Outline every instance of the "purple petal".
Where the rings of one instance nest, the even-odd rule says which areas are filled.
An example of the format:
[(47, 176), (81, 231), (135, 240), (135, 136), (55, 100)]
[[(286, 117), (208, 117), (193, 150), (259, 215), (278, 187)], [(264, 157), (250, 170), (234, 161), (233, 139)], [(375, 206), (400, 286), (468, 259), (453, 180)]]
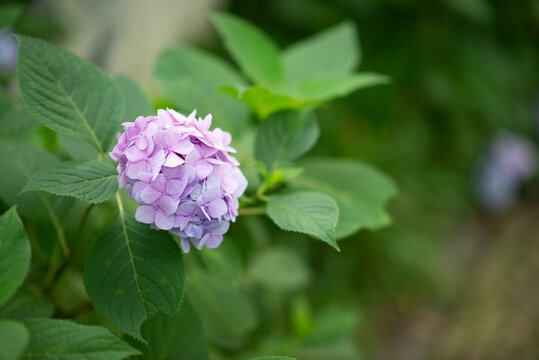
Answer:
[(189, 253), (190, 249), (190, 243), (188, 239), (186, 238), (181, 238), (180, 242), (182, 250), (186, 253)]
[(214, 200), (207, 204), (206, 207), (208, 214), (213, 218), (219, 219), (222, 216), (226, 213), (228, 209), (227, 205), (223, 199), (219, 198), (219, 199)]
[(221, 244), (223, 240), (223, 236), (221, 235), (210, 235), (206, 241), (206, 246), (211, 249), (216, 248)]
[(178, 206), (178, 202), (167, 195), (163, 195), (158, 201), (157, 204), (158, 208), (165, 214), (167, 215), (171, 215), (176, 211)]
[(206, 178), (212, 171), (213, 170), (213, 166), (206, 161), (204, 160), (200, 160), (195, 163), (196, 174), (197, 178), (202, 179)]
[(143, 160), (146, 156), (144, 152), (139, 149), (135, 146), (134, 147), (133, 145), (128, 147), (125, 151), (125, 155), (129, 161), (137, 162), (138, 161)]
[(166, 187), (166, 191), (167, 193), (173, 195), (171, 194), (177, 195), (181, 194), (184, 190), (186, 186), (186, 181), (184, 181), (176, 179), (172, 179), (167, 181)]
[(140, 222), (144, 223), (149, 224), (153, 223), (155, 218), (156, 214), (155, 208), (152, 206), (142, 205), (137, 208), (135, 216), (135, 219)]
[(174, 225), (174, 216), (172, 215), (168, 215), (164, 213), (160, 210), (155, 211), (155, 224), (157, 228), (164, 230), (171, 230)]
[(162, 197), (162, 193), (155, 189), (151, 186), (147, 186), (141, 191), (140, 192), (140, 198), (143, 202), (147, 204), (151, 204), (153, 203)]

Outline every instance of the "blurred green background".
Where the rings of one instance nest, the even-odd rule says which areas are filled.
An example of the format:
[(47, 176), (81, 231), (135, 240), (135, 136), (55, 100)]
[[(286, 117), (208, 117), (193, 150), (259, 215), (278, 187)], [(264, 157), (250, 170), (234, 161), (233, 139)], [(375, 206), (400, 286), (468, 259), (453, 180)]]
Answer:
[[(49, 39), (93, 61), (112, 74), (122, 73), (133, 77), (157, 103), (162, 101), (150, 73), (158, 52), (171, 44), (188, 43), (227, 56), (207, 18), (211, 10), (227, 10), (260, 26), (283, 47), (347, 19), (358, 27), (362, 51), (361, 70), (390, 75), (392, 84), (362, 90), (317, 110), (323, 135), (312, 153), (363, 160), (375, 165), (396, 180), (400, 193), (389, 205), (394, 224), (377, 232), (363, 231), (341, 242), (341, 254), (323, 244), (280, 232), (267, 221), (255, 217), (241, 220), (231, 233), (222, 250), (224, 265), (208, 254), (188, 255), (189, 268), (223, 266), (255, 300), (259, 324), (241, 345), (215, 344), (214, 359), (244, 358), (249, 353), (288, 351), (303, 359), (539, 359), (539, 294), (536, 287), (539, 271), (539, 184), (535, 175), (535, 148), (538, 140), (539, 102), (539, 1), (530, 0), (513, 1), (489, 0), (294, 0), (112, 1), (26, 1), (26, 10), (15, 26), (17, 31)], [(530, 151), (502, 161), (503, 145), (495, 145), (501, 134), (511, 134)], [(504, 179), (522, 163), (528, 167), (527, 176), (494, 184), (491, 192), (480, 190), (500, 177)], [(2, 73), (3, 87), (16, 94), (12, 71)], [(489, 198), (508, 194), (502, 205), (493, 207)], [(286, 260), (276, 268), (271, 256)], [(288, 255), (278, 257), (281, 248)], [(506, 165), (489, 166), (498, 161)]]

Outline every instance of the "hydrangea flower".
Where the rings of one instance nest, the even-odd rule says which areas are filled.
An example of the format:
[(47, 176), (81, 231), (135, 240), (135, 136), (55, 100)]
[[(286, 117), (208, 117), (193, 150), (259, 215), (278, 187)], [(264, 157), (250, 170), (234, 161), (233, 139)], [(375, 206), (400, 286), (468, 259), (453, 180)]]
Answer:
[(155, 229), (169, 230), (180, 237), (182, 250), (189, 252), (191, 243), (199, 250), (205, 245), (209, 248), (215, 248), (219, 246), (229, 226), (230, 221), (234, 222), (238, 213), (239, 204), (238, 199), (244, 192), (247, 186), (247, 181), (239, 168), (239, 163), (230, 153), (236, 152), (230, 145), (232, 135), (218, 128), (210, 130), (212, 118), (208, 114), (204, 119), (196, 117), (196, 109), (187, 117), (171, 109), (157, 111), (157, 116), (139, 117), (133, 122), (123, 123), (124, 132), (117, 135), (118, 142), (110, 154), (111, 158), (118, 163), (117, 169), (120, 188), (126, 187), (126, 193), (140, 205), (137, 209), (135, 217), (139, 222), (149, 224)]

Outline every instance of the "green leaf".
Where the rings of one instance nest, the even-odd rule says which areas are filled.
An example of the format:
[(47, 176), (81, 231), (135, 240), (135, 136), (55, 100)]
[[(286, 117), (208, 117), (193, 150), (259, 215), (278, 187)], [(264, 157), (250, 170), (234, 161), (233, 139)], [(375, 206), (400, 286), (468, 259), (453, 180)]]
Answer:
[(12, 296), (22, 283), (28, 271), (30, 262), (31, 253), (29, 240), (24, 230), (22, 222), (17, 214), (14, 206), (0, 216), (0, 260), (0, 291), (0, 306)]
[(0, 5), (0, 29), (8, 26), (13, 24), (21, 14), (24, 9), (24, 4), (20, 3), (14, 3), (10, 4), (4, 4)]
[(30, 112), (45, 125), (58, 132), (85, 140), (96, 149), (99, 153), (104, 154), (111, 144), (118, 128), (122, 113), (122, 100), (115, 86), (101, 69), (65, 50), (35, 38), (19, 35), (18, 73), (20, 90), (24, 106)]
[(282, 230), (294, 231), (307, 234), (319, 239), (327, 243), (339, 251), (339, 248), (335, 240), (335, 229), (339, 215), (339, 210), (334, 200), (329, 196), (313, 191), (298, 191), (287, 193), (274, 195), (270, 196), (266, 209), (269, 216)]
[(271, 114), (284, 109), (299, 109), (309, 104), (307, 103), (296, 100), (288, 96), (275, 93), (266, 88), (258, 86), (251, 87), (243, 90), (229, 86), (220, 87), (220, 90), (235, 97), (249, 106), (260, 119), (264, 119)]
[(33, 319), (24, 321), (30, 333), (30, 344), (24, 354), (23, 359), (47, 360), (66, 359), (95, 360), (116, 360), (124, 359), (130, 356), (141, 354), (140, 352), (132, 348), (108, 330), (102, 327), (78, 324), (69, 320), (47, 319)]
[(0, 320), (0, 360), (15, 360), (19, 359), (27, 345), (29, 340), (29, 335), (28, 331), (23, 324), (9, 320)]
[(257, 84), (271, 87), (279, 85), (283, 79), (283, 69), (278, 48), (271, 38), (270, 38), (257, 27), (243, 19), (233, 15), (225, 13), (215, 13), (212, 17), (212, 21), (223, 40), (226, 48), (248, 77), (249, 77)]
[(22, 191), (44, 191), (63, 196), (71, 196), (90, 203), (100, 203), (107, 200), (112, 197), (118, 188), (117, 173), (116, 169), (110, 164), (95, 160), (93, 161), (83, 161), (63, 162), (54, 166), (45, 168), (39, 171), (32, 176)]
[(258, 282), (269, 288), (279, 291), (289, 291), (298, 289), (307, 285), (309, 281), (309, 274), (308, 269), (302, 258), (293, 250), (281, 247), (282, 248), (272, 248), (259, 254), (255, 257), (250, 265), (248, 272), (248, 277), (253, 280)]
[(20, 296), (15, 295), (11, 300), (6, 303), (0, 310), (0, 318), (15, 320), (23, 320), (33, 318), (51, 318), (54, 312), (54, 307), (50, 302), (43, 300), (34, 300), (30, 295)]
[(259, 127), (255, 145), (255, 158), (265, 164), (270, 171), (285, 166), (305, 153), (315, 145), (319, 135), (319, 128), (313, 113), (309, 111), (287, 111), (274, 114), (267, 118)]
[(247, 334), (253, 330), (257, 323), (257, 319), (254, 307), (248, 298), (230, 282), (227, 278), (217, 275), (210, 274), (202, 271), (192, 271), (188, 277), (188, 287), (187, 296), (201, 320), (208, 337), (214, 342), (222, 346), (232, 347), (236, 346), (244, 341)]
[(351, 93), (360, 89), (382, 84), (386, 84), (390, 81), (387, 76), (374, 73), (363, 72), (347, 75), (343, 75), (329, 78), (314, 80), (303, 83), (296, 88), (294, 93), (294, 97), (302, 101), (311, 102), (326, 102), (334, 98), (343, 97)]
[(167, 232), (153, 230), (147, 225), (139, 223), (132, 218), (120, 216), (119, 220), (112, 225), (105, 233), (98, 237), (92, 245), (87, 256), (84, 274), (84, 282), (86, 290), (96, 309), (104, 315), (121, 330), (142, 341), (140, 327), (144, 321), (159, 310), (170, 316), (180, 309), (185, 284), (183, 260), (181, 250)]
[(381, 172), (366, 164), (353, 160), (321, 158), (313, 158), (301, 162), (300, 166), (304, 167), (304, 172), (290, 183), (297, 188), (307, 188), (325, 193), (335, 199), (339, 207), (339, 221), (336, 231), (336, 238), (342, 238), (348, 236), (363, 228), (376, 229), (390, 224), (390, 218), (385, 209), (386, 202), (397, 193), (394, 182)]
[(153, 110), (152, 105), (144, 93), (132, 79), (121, 75), (114, 78), (114, 82), (123, 100), (123, 113), (122, 122), (132, 122), (139, 116), (148, 116), (152, 114)]
[(354, 24), (350, 22), (345, 22), (331, 28), (318, 33), (311, 37), (294, 44), (285, 50), (282, 55), (283, 63), (286, 73), (287, 82), (293, 85), (300, 84), (305, 82), (311, 80), (333, 77), (346, 74), (352, 71), (358, 66), (360, 58), (360, 51), (358, 43), (357, 31)]
[(58, 162), (56, 158), (50, 154), (39, 149), (34, 148), (19, 140), (15, 140), (11, 141), (7, 139), (0, 141), (0, 168), (10, 176), (0, 176), (0, 196), (5, 203), (9, 205), (17, 205), (17, 211), (22, 217), (34, 219), (46, 219), (52, 221), (59, 231), (60, 229), (59, 219), (54, 210), (59, 204), (68, 204), (72, 199), (59, 198), (54, 196), (38, 192), (34, 193), (20, 193), (21, 190), (35, 171), (53, 163)]
[(21, 108), (12, 108), (7, 110), (4, 114), (0, 116), (0, 136), (9, 138), (18, 137), (24, 137), (36, 131), (39, 126), (39, 124), (28, 112)]
[(157, 81), (173, 103), (185, 112), (189, 113), (195, 108), (199, 116), (211, 113), (213, 117), (213, 125), (237, 133), (243, 131), (248, 119), (249, 113), (248, 108), (234, 99), (218, 90), (219, 87), (225, 85), (240, 86), (245, 84), (243, 78), (228, 64), (219, 58), (199, 50), (187, 47), (173, 47), (164, 51), (157, 60), (154, 73)]
[(139, 343), (139, 348), (143, 353), (141, 360), (203, 360), (208, 359), (208, 348), (201, 323), (189, 302), (186, 299), (182, 304), (180, 311), (170, 317), (160, 312), (146, 321), (142, 327), (142, 334), (149, 344), (145, 346)]
[(249, 360), (296, 360), (296, 359), (291, 357), (285, 356), (263, 356), (261, 357), (252, 358)]
[(60, 147), (63, 149), (67, 156), (73, 160), (96, 160), (99, 156), (98, 152), (90, 145), (82, 140), (63, 134), (58, 134), (57, 139)]
[(204, 264), (209, 271), (215, 274), (219, 274), (226, 277), (234, 282), (238, 282), (243, 274), (244, 268), (240, 255), (233, 243), (232, 239), (225, 238), (221, 245), (218, 248), (212, 249), (205, 247), (199, 253)]

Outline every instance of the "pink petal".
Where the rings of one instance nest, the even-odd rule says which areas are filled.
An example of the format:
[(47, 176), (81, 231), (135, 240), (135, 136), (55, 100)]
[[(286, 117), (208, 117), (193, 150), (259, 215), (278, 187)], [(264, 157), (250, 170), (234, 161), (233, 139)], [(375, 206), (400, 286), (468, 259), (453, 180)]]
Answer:
[(163, 166), (168, 167), (176, 167), (184, 163), (185, 161), (179, 156), (173, 152), (169, 152), (166, 156), (164, 161)]
[(128, 147), (125, 151), (125, 155), (129, 161), (133, 161), (134, 162), (142, 160), (145, 158), (145, 153), (135, 146), (134, 147), (133, 145)]
[(194, 149), (194, 146), (192, 142), (187, 138), (187, 139), (180, 140), (170, 149), (176, 152), (182, 154), (187, 154), (192, 150)]

